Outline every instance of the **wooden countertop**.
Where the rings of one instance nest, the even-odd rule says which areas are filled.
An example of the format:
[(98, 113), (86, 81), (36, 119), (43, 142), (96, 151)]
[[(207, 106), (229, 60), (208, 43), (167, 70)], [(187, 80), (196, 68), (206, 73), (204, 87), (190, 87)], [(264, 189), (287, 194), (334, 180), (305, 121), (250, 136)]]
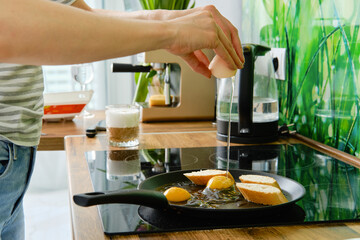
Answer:
[[(106, 134), (98, 134), (96, 138), (88, 138), (84, 135), (70, 136), (65, 136), (65, 146), (67, 158), (70, 194), (70, 201), (73, 238), (77, 240), (106, 239), (207, 239), (239, 239), (240, 237), (246, 239), (316, 239), (342, 239), (355, 238), (360, 236), (360, 224), (355, 222), (323, 224), (309, 224), (289, 226), (259, 227), (227, 229), (192, 231), (155, 234), (148, 234), (125, 236), (113, 236), (111, 238), (103, 234), (101, 223), (96, 206), (86, 208), (75, 205), (71, 199), (74, 194), (93, 191), (90, 176), (88, 172), (87, 165), (84, 152), (91, 151), (113, 149), (107, 145)], [(139, 148), (165, 148), (194, 147), (225, 146), (225, 143), (216, 140), (216, 127), (210, 122), (186, 122), (180, 123), (144, 123), (141, 127), (140, 143)], [(313, 141), (298, 135), (288, 139), (280, 139), (278, 143), (296, 142), (300, 141), (332, 156), (359, 168), (359, 159), (315, 142), (315, 147)]]
[[(78, 119), (74, 118), (73, 120), (67, 121), (63, 120), (54, 122), (48, 121), (43, 122), (42, 130), (42, 134), (38, 148), (38, 150), (46, 150), (50, 151), (55, 150), (64, 150), (64, 137), (72, 135), (84, 135), (87, 128), (94, 126), (100, 121), (105, 119), (104, 111), (98, 110), (100, 111), (92, 111), (96, 116), (92, 118)], [(196, 121), (192, 122), (188, 122), (184, 124), (180, 122), (168, 122), (146, 123), (141, 124), (141, 132), (146, 134), (149, 133), (177, 132), (184, 132), (207, 131), (212, 131), (216, 130), (216, 126), (212, 122), (208, 121)]]

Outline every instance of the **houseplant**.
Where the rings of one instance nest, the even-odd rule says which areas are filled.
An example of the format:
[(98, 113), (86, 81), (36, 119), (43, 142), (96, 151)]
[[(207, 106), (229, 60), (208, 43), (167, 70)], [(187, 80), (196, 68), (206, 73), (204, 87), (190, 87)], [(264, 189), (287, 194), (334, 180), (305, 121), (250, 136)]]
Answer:
[[(143, 9), (148, 10), (162, 9), (175, 10), (181, 10), (189, 8), (190, 0), (139, 0), (143, 8)], [(195, 0), (190, 7), (191, 8), (193, 8), (195, 4)]]

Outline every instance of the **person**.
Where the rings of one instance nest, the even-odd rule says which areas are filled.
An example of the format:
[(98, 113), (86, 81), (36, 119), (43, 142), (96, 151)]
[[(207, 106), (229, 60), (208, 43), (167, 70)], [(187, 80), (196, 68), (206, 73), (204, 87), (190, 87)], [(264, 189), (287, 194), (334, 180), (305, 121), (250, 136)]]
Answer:
[(184, 59), (193, 70), (207, 77), (211, 76), (208, 58), (203, 54), (202, 49), (213, 49), (226, 63), (230, 69), (242, 68), (244, 61), (240, 39), (236, 28), (213, 6), (208, 6), (176, 11), (158, 10), (130, 12), (123, 12), (108, 10), (92, 9), (82, 0), (0, 0), (0, 165), (0, 239), (24, 239), (24, 221), (22, 199), (30, 180), (41, 131), (43, 108), (43, 82), (41, 65), (57, 65), (89, 62), (125, 56), (157, 49), (164, 49)]

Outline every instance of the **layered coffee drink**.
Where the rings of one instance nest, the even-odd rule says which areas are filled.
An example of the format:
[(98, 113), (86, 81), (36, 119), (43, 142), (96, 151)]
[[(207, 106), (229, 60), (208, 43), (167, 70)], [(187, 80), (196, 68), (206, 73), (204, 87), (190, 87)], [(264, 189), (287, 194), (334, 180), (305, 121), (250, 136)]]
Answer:
[(141, 170), (139, 151), (140, 150), (109, 150), (107, 154), (107, 170), (106, 172), (108, 181), (109, 180), (117, 180), (121, 177), (128, 176), (135, 176), (139, 174)]
[(106, 127), (110, 145), (120, 147), (124, 147), (135, 146), (139, 144), (138, 140), (139, 132), (139, 109), (137, 106), (129, 105), (114, 105), (110, 106), (107, 106), (106, 111)]

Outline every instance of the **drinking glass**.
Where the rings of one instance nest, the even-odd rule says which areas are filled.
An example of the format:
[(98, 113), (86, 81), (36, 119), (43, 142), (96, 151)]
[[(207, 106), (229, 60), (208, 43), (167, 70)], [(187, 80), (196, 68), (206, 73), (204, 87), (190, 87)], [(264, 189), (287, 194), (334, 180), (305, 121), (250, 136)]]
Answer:
[(107, 153), (107, 158), (106, 171), (107, 179), (111, 181), (125, 180), (129, 181), (138, 179), (140, 177), (141, 167), (139, 152), (140, 151), (135, 149), (131, 150), (125, 150), (109, 150)]
[(105, 116), (106, 120), (106, 127), (110, 146), (121, 147), (131, 147), (139, 145), (139, 127), (140, 111), (138, 106), (129, 104), (119, 104), (117, 105), (112, 105), (106, 106)]
[[(81, 64), (71, 65), (71, 71), (72, 79), (80, 84), (81, 90), (81, 91), (85, 91), (86, 89), (86, 85), (92, 82), (94, 78), (94, 71), (93, 64), (91, 63), (85, 63)], [(94, 117), (94, 114), (89, 113), (86, 109), (85, 107), (84, 109), (78, 117), (84, 117), (89, 118)], [(85, 95), (80, 95), (81, 98), (81, 96), (85, 97)]]

